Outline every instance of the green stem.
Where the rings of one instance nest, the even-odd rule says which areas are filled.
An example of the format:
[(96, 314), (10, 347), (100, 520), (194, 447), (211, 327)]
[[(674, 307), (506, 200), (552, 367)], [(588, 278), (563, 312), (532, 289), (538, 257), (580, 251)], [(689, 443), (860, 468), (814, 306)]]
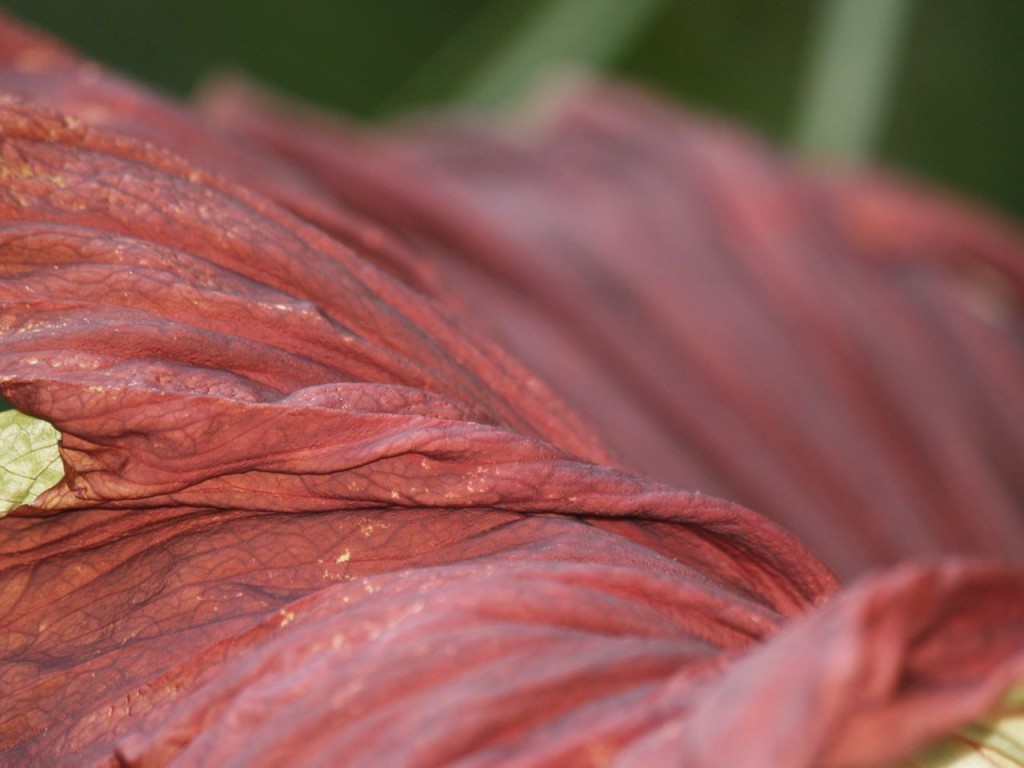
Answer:
[(888, 116), (892, 86), (906, 37), (912, 0), (823, 0), (806, 89), (803, 96), (795, 143), (797, 150), (810, 156), (823, 156), (856, 164), (870, 160)]
[(667, 0), (548, 0), (524, 15), (504, 0), (486, 5), (476, 19), (457, 33), (389, 103), (390, 107), (435, 96), (445, 83), (461, 83), (447, 99), (450, 104), (476, 109), (493, 109), (515, 101), (527, 93), (546, 72), (566, 65), (594, 69), (606, 67), (620, 57), (637, 38)]

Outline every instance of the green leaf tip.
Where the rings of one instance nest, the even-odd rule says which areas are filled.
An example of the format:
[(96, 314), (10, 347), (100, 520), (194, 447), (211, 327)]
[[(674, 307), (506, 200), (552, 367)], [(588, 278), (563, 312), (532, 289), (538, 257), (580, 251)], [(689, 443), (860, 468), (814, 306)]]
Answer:
[(1019, 768), (1024, 767), (1024, 683), (1011, 689), (994, 712), (987, 717), (963, 727), (951, 736), (927, 748), (912, 760), (900, 764), (894, 768)]
[(21, 505), (32, 503), (45, 491), (57, 484), (65, 475), (58, 448), (60, 432), (47, 422), (14, 410), (0, 412), (0, 518)]

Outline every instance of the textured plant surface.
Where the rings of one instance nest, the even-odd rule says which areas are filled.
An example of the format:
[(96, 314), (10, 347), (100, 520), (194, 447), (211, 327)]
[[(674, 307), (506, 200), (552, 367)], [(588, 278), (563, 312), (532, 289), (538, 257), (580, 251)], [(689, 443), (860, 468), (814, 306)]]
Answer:
[[(442, 120), (371, 134), (278, 104), (238, 83), (221, 83), (189, 111), (122, 80), (6, 19), (0, 29), (0, 393), (20, 411), (57, 429), (65, 477), (0, 522), (0, 753), (10, 765), (404, 765), (867, 766), (902, 759), (991, 710), (1024, 669), (1024, 549), (1024, 408), (1020, 291), (1024, 278), (1024, 238), (1011, 226), (887, 179), (811, 180), (750, 139), (684, 114), (622, 86), (594, 86), (572, 97), (541, 127), (519, 136)], [(839, 591), (832, 571), (853, 582)]]

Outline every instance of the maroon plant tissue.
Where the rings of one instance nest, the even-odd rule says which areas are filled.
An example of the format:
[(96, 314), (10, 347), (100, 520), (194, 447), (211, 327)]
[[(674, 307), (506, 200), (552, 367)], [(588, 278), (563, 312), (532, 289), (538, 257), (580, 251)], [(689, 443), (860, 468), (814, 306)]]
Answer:
[(871, 766), (903, 758), (988, 710), (1024, 672), (1024, 237), (1016, 226), (891, 177), (812, 177), (751, 138), (622, 85), (592, 84), (567, 97), (540, 122), (511, 134), (491, 125), (440, 117), (373, 132), (292, 107), (237, 82), (221, 82), (187, 109), (154, 95), (5, 17), (0, 29), (0, 395), (59, 429), (66, 479), (0, 522), (0, 761), (9, 766), (686, 766), (772, 768)]

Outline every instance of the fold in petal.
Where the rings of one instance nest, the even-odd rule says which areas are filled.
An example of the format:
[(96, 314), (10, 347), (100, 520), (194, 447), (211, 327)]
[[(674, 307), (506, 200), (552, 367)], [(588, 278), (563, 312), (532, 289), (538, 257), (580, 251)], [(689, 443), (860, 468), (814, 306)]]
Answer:
[[(812, 616), (792, 624), (765, 646), (741, 659), (703, 695), (694, 710), (644, 737), (619, 756), (626, 765), (818, 766), (828, 768), (887, 765), (914, 752), (977, 715), (995, 708), (1011, 682), (1024, 677), (1019, 631), (1024, 624), (1021, 575), (973, 563), (959, 563), (934, 567), (902, 566), (858, 582)], [(989, 628), (984, 634), (975, 632), (982, 625)]]
[(869, 179), (820, 180), (797, 173), (782, 158), (734, 130), (682, 114), (626, 87), (585, 87), (525, 138), (444, 121), (410, 126), (388, 136), (364, 135), (343, 124), (296, 112), (238, 82), (208, 89), (203, 106), (218, 124), (304, 168), (346, 204), (418, 239), (474, 322), (488, 322), (494, 334), (590, 417), (625, 464), (667, 482), (736, 500), (772, 517), (803, 538), (842, 576), (913, 556), (956, 553), (1020, 560), (1024, 554), (1024, 409), (1024, 335), (1022, 327), (1024, 236), (1019, 229), (928, 194)]

